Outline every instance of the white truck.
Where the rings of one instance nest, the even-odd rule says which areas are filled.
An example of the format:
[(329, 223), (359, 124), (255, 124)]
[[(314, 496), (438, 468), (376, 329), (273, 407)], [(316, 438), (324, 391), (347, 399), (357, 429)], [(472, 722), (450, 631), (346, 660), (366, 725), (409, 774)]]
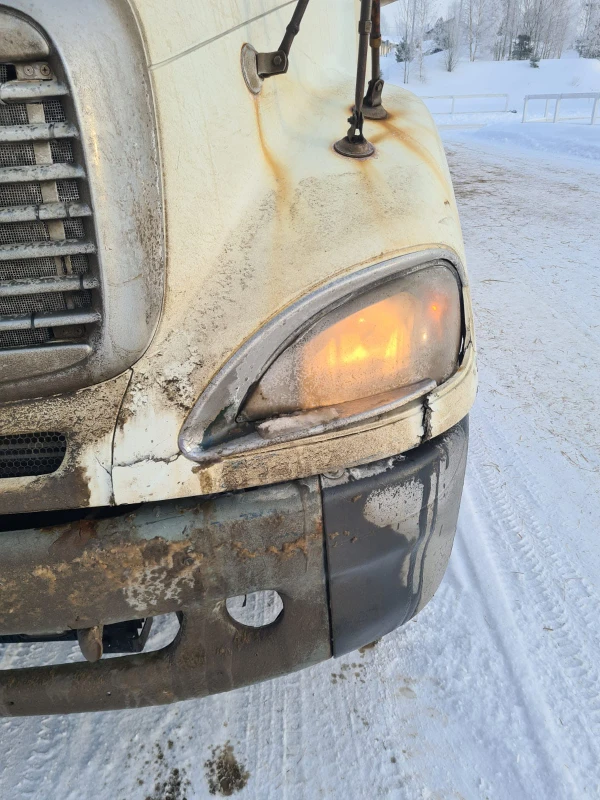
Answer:
[[(79, 662), (0, 671), (0, 714), (11, 715), (60, 713), (168, 703), (268, 679), (370, 643), (410, 619), (434, 595), (450, 556), (463, 484), (468, 438), (467, 418), (477, 390), (472, 311), (460, 224), (443, 148), (431, 116), (417, 96), (383, 83), (379, 70), (379, 0), (251, 0), (227, 3), (206, 0), (2, 0), (0, 7), (0, 644), (77, 639), (84, 657)], [(239, 621), (232, 599), (266, 592), (278, 600), (278, 613), (264, 625)], [(176, 613), (179, 632), (164, 649), (143, 652), (152, 618)]]

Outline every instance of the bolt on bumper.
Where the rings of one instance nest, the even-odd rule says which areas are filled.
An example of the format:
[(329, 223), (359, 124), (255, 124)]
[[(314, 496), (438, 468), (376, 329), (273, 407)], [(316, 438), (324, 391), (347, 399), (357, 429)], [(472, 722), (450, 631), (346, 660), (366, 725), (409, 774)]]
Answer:
[[(410, 619), (433, 595), (444, 573), (454, 537), (466, 463), (468, 428), (466, 419), (445, 434), (405, 455), (346, 471), (338, 478), (314, 478), (203, 499), (195, 498), (144, 505), (99, 519), (84, 519), (58, 526), (9, 532), (0, 535), (0, 635), (53, 633), (178, 612), (181, 627), (173, 642), (161, 650), (99, 661), (0, 671), (0, 714), (11, 716), (115, 709), (167, 703), (222, 692), (297, 670), (371, 642)], [(253, 629), (232, 620), (226, 609), (226, 598), (268, 589), (277, 591), (283, 600), (283, 612), (268, 626)]]

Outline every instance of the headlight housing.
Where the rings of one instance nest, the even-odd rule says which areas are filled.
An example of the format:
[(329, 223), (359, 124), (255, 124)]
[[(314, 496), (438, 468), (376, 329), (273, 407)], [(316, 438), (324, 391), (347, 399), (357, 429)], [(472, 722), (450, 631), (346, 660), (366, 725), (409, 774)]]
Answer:
[(345, 302), (338, 308), (324, 315), (282, 353), (263, 376), (241, 411), (244, 419), (257, 420), (273, 416), (343, 404), (414, 385), (424, 381), (442, 383), (454, 372), (458, 360), (461, 338), (461, 306), (456, 275), (446, 266), (436, 265), (385, 283)]
[(264, 447), (270, 444), (346, 428), (375, 418), (380, 418), (434, 390), (436, 386), (446, 381), (459, 367), (464, 331), (460, 263), (442, 249), (408, 254), (334, 281), (287, 308), (240, 348), (206, 388), (182, 428), (179, 445), (186, 456), (200, 462)]

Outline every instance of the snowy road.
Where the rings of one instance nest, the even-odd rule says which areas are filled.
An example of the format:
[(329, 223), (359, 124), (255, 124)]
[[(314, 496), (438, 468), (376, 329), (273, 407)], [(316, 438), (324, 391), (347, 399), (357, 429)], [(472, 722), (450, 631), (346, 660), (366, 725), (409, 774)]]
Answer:
[[(592, 164), (520, 155), (458, 137), (446, 141), (468, 248), (480, 357), (480, 394), (471, 418), (471, 452), (458, 536), (448, 573), (435, 599), (414, 622), (369, 649), (274, 682), (212, 698), (159, 709), (67, 717), (0, 721), (1, 762), (0, 798), (58, 800), (189, 800), (233, 792), (240, 799), (320, 798), (505, 799), (599, 798), (600, 794), (600, 446), (598, 394), (600, 387), (600, 268), (599, 264), (600, 170)], [(4, 655), (4, 668), (19, 657)]]

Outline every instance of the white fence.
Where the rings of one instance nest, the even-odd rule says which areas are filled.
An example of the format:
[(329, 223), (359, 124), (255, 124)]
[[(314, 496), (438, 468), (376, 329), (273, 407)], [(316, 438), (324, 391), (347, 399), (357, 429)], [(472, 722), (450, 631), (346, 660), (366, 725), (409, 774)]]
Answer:
[[(508, 94), (470, 94), (468, 95), (454, 95), (432, 96), (423, 96), (420, 98), (424, 101), (438, 100), (451, 101), (451, 105), (450, 110), (442, 111), (435, 111), (430, 109), (432, 113), (438, 114), (471, 113), (508, 112)], [(466, 109), (460, 108), (456, 111), (456, 101), (470, 100), (484, 99), (493, 98), (497, 99), (500, 98), (505, 102), (497, 104), (504, 106), (501, 108), (490, 108)]]
[[(599, 115), (598, 113), (600, 106), (600, 93), (565, 93), (561, 94), (550, 94), (528, 95), (524, 97), (524, 104), (522, 122), (554, 122), (572, 120), (588, 120), (593, 125)], [(575, 101), (589, 100), (593, 101), (590, 105), (590, 110), (582, 116), (560, 116), (560, 109), (562, 101)], [(545, 100), (544, 117), (528, 117), (527, 114), (529, 101)], [(549, 110), (551, 101), (554, 101), (554, 108)], [(581, 107), (581, 103), (576, 104)]]

